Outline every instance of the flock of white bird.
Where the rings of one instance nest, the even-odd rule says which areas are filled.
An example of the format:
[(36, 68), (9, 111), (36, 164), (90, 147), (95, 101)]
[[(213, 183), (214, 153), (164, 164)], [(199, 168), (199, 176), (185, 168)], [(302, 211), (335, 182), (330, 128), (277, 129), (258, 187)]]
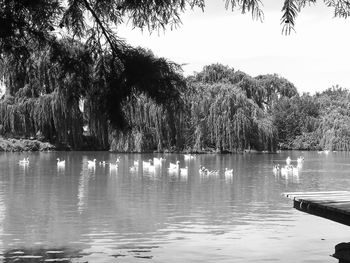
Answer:
[[(142, 161), (142, 165), (144, 170), (148, 171), (150, 173), (154, 173), (157, 167), (159, 167), (163, 166), (166, 160), (165, 158), (153, 158), (153, 160), (151, 159), (147, 161)], [(182, 167), (181, 166), (180, 161), (176, 161), (175, 163), (169, 162), (168, 172), (171, 174), (177, 174), (181, 176), (188, 176), (188, 170), (189, 170), (188, 166)], [(209, 170), (204, 167), (205, 166), (200, 166), (199, 173), (202, 176), (211, 176), (211, 175), (215, 176), (219, 175), (219, 171), (217, 170)], [(233, 176), (233, 169), (231, 169), (225, 168), (225, 172), (224, 173), (225, 177), (232, 176)], [(185, 154), (184, 156), (184, 160), (187, 161), (191, 161), (189, 160), (195, 159), (195, 155)], [(134, 166), (131, 167), (130, 170), (133, 171), (137, 170), (139, 165), (139, 161), (134, 161)]]
[[(104, 161), (99, 162), (99, 165), (103, 166), (108, 164), (111, 170), (112, 169), (116, 169), (118, 166), (119, 161), (120, 161), (118, 157), (115, 163), (108, 163)], [(96, 159), (92, 159), (94, 160), (89, 160), (87, 161), (87, 165), (89, 168), (93, 168), (96, 167)], [(66, 161), (64, 160), (60, 160), (60, 158), (57, 158), (57, 167), (61, 167), (64, 168), (66, 164)], [(19, 164), (22, 165), (28, 165), (29, 163), (29, 157), (27, 157), (22, 160), (19, 161)]]
[[(292, 165), (292, 159), (288, 156), (286, 160), (286, 165), (282, 167), (278, 164), (273, 166), (273, 174), (280, 174), (283, 176), (294, 175), (298, 175), (300, 169), (305, 158), (301, 156), (296, 159), (297, 165), (295, 166)], [(157, 167), (163, 166), (166, 160), (165, 158), (158, 158), (154, 157), (154, 158), (147, 161), (142, 161), (142, 165), (144, 170), (150, 173), (154, 173)], [(170, 162), (168, 169), (169, 173), (177, 174), (183, 176), (188, 176), (188, 166), (180, 167), (180, 160), (175, 163)], [(198, 173), (202, 176), (218, 176), (220, 171), (218, 170), (210, 170), (201, 165)], [(100, 166), (104, 166), (109, 165), (110, 170), (116, 170), (118, 167), (121, 158), (117, 158), (115, 162), (109, 163), (102, 161), (98, 163)], [(88, 168), (95, 168), (97, 163), (96, 159), (88, 160), (87, 163)], [(135, 171), (139, 168), (140, 162), (139, 160), (134, 160), (134, 163), (132, 167), (130, 167), (130, 171)], [(57, 157), (57, 168), (64, 168), (66, 163), (65, 160), (61, 160)], [(224, 175), (226, 177), (233, 177), (233, 169), (225, 168)], [(29, 165), (29, 157), (27, 157), (22, 160), (18, 161), (20, 165)], [(185, 162), (193, 159), (196, 157), (194, 155), (186, 154), (184, 156)]]
[[(19, 161), (19, 164), (22, 165), (28, 165), (29, 163), (29, 157), (28, 157), (24, 158), (25, 159)], [(65, 165), (65, 160), (63, 160), (61, 161), (58, 157), (57, 160), (57, 166), (60, 167), (64, 167)]]
[[(154, 157), (154, 158), (147, 161), (142, 161), (142, 168), (150, 173), (154, 173), (157, 167), (161, 167), (165, 164), (166, 158), (158, 158)], [(168, 169), (169, 173), (176, 174), (183, 176), (188, 176), (188, 166), (180, 167), (180, 160), (175, 163), (170, 162)], [(199, 173), (202, 176), (219, 176), (219, 170), (209, 170), (203, 166), (200, 166)], [(99, 166), (109, 166), (110, 170), (117, 170), (120, 160), (118, 157), (115, 162), (109, 163), (102, 161), (98, 162)], [(138, 170), (139, 166), (141, 163), (139, 160), (134, 160), (133, 166), (130, 167), (130, 171), (134, 171)], [(87, 163), (88, 168), (95, 168), (97, 164), (96, 158), (92, 160), (88, 160)], [(57, 168), (64, 168), (66, 164), (65, 160), (61, 160), (57, 157)], [(224, 173), (225, 177), (229, 177), (233, 176), (233, 169), (225, 168)], [(18, 161), (20, 165), (29, 165), (29, 157), (27, 157), (22, 160)], [(185, 153), (184, 158), (185, 161), (189, 161), (196, 158), (194, 155), (186, 154)]]
[(283, 176), (294, 175), (298, 175), (304, 161), (304, 157), (302, 156), (298, 157), (296, 161), (298, 165), (294, 166), (292, 164), (292, 159), (288, 156), (286, 160), (286, 165), (282, 167), (281, 168), (279, 164), (273, 166), (273, 170), (274, 174), (280, 174)]

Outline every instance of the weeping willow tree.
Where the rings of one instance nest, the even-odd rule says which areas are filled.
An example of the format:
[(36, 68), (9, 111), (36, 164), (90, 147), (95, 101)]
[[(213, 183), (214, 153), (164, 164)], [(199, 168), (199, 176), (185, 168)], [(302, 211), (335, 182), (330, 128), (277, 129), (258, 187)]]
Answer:
[(206, 67), (200, 72), (188, 78), (188, 82), (191, 87), (189, 103), (191, 104), (191, 131), (192, 141), (195, 149), (199, 150), (206, 147), (210, 147), (222, 151), (240, 151), (244, 149), (251, 148), (262, 150), (273, 150), (276, 146), (278, 133), (276, 128), (272, 106), (278, 101), (284, 98), (290, 98), (299, 94), (293, 84), (287, 80), (276, 75), (261, 75), (256, 77), (252, 77), (241, 71), (236, 71), (232, 68), (218, 64), (213, 64)]
[[(141, 48), (129, 49), (123, 54), (122, 61), (109, 53), (102, 53), (94, 65), (92, 73), (93, 78), (91, 89), (86, 92), (85, 101), (87, 116), (91, 134), (95, 137), (102, 148), (108, 148), (111, 142), (114, 150), (128, 150), (133, 151), (137, 150), (154, 149), (152, 145), (156, 145), (155, 149), (163, 149), (163, 138), (165, 133), (164, 129), (169, 130), (172, 135), (167, 135), (167, 145), (176, 143), (175, 122), (167, 124), (162, 120), (164, 114), (168, 116), (167, 120), (173, 119), (172, 111), (182, 107), (181, 94), (185, 90), (185, 85), (180, 66), (163, 58), (156, 58), (152, 52)], [(152, 131), (156, 137), (150, 141), (147, 147), (142, 146), (145, 140), (143, 136), (150, 133), (149, 128), (156, 126)], [(133, 137), (137, 137), (138, 142), (131, 143)], [(130, 104), (132, 108), (126, 106)]]
[(227, 151), (231, 152), (240, 151), (251, 147), (261, 149), (273, 150), (273, 139), (276, 132), (272, 121), (254, 101), (246, 96), (245, 92), (238, 87), (227, 83), (207, 84), (196, 83), (192, 86), (190, 114), (192, 121), (190, 124), (191, 144), (195, 151), (202, 151), (211, 148), (219, 152)]
[[(102, 47), (93, 49), (72, 39), (65, 39), (59, 41), (52, 47), (37, 51), (28, 57), (24, 65), (19, 66), (16, 59), (11, 56), (3, 56), (1, 76), (5, 78), (6, 98), (1, 105), (2, 134), (9, 136), (34, 136), (39, 133), (51, 142), (64, 143), (74, 148), (82, 147), (83, 140), (83, 121), (88, 124), (90, 133), (95, 141), (95, 146), (101, 149), (108, 149), (114, 135), (127, 132), (132, 128), (132, 124), (125, 117), (126, 113), (123, 108), (124, 101), (130, 100), (131, 96), (145, 95), (156, 103), (170, 109), (180, 104), (180, 94), (184, 87), (184, 82), (178, 65), (162, 58), (155, 57), (152, 52), (140, 48), (136, 49), (130, 47), (124, 50), (122, 55), (123, 59), (119, 59), (108, 49)], [(85, 109), (84, 116), (79, 107), (79, 102), (82, 98), (85, 102)]]
[(113, 139), (111, 145), (111, 149), (116, 151), (137, 152), (176, 150), (181, 150), (183, 146), (184, 136), (182, 132), (183, 128), (181, 121), (181, 114), (183, 105), (176, 103), (164, 105), (158, 104), (152, 99), (144, 94), (131, 96), (123, 105), (123, 110), (128, 123), (129, 129), (125, 131), (116, 130), (113, 134)]
[[(145, 93), (132, 93), (122, 105), (122, 111), (128, 128), (124, 131), (115, 131), (111, 133), (113, 138), (111, 149), (119, 151), (135, 151), (139, 152), (146, 151), (182, 150), (201, 152), (210, 150), (223, 152), (227, 151), (232, 152), (241, 151), (248, 148), (253, 148), (261, 150), (274, 150), (276, 130), (274, 126), (272, 117), (252, 99), (247, 96), (246, 91), (239, 86), (233, 84), (228, 81), (232, 76), (233, 70), (217, 64), (212, 71), (210, 65), (197, 76), (201, 81), (197, 81), (194, 76), (187, 79), (187, 89), (182, 89), (180, 99), (177, 103), (166, 103), (160, 104)], [(214, 73), (216, 69), (220, 70), (219, 74)]]
[(19, 65), (17, 59), (11, 55), (3, 56), (1, 68), (1, 75), (4, 79), (6, 90), (5, 99), (0, 102), (0, 120), (2, 127), (1, 134), (6, 136), (23, 137), (35, 136), (39, 134), (49, 141), (56, 143), (62, 143), (78, 149), (82, 144), (82, 125), (83, 117), (79, 107), (79, 99), (82, 92), (89, 84), (89, 75), (91, 64), (91, 57), (83, 45), (75, 41), (64, 39), (59, 42), (53, 47), (43, 49), (29, 55), (24, 64)]

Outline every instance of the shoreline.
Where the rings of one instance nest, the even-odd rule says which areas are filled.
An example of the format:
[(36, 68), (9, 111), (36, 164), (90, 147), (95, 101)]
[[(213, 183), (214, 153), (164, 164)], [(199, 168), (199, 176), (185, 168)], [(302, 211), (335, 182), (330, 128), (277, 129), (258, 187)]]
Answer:
[(26, 139), (4, 138), (0, 138), (0, 152), (27, 152), (50, 151), (107, 151), (111, 153), (128, 154), (140, 154), (151, 153), (174, 154), (238, 154), (255, 153), (272, 154), (277, 152), (250, 150), (238, 151), (234, 152), (224, 151), (220, 151), (210, 148), (200, 151), (192, 151), (188, 149), (184, 150), (172, 150), (166, 149), (162, 151), (152, 150), (148, 150), (140, 152), (136, 151), (123, 151), (103, 150), (92, 147), (90, 149), (86, 148), (78, 149), (73, 149), (69, 147), (62, 145), (55, 145), (48, 142), (41, 141), (36, 139)]
[(0, 138), (0, 152), (27, 152), (48, 151), (57, 151), (58, 148), (52, 144), (48, 142), (44, 142), (34, 139), (24, 139), (4, 138)]
[(279, 153), (285, 151), (316, 151), (321, 152), (324, 150), (316, 150), (294, 149), (286, 149), (274, 151), (260, 151), (252, 149), (248, 150), (232, 152), (228, 151), (219, 151), (212, 148), (208, 148), (201, 151), (191, 151), (190, 149), (182, 150), (173, 150), (166, 149), (162, 151), (152, 150), (146, 150), (141, 152), (135, 151), (116, 151), (104, 149), (104, 150), (99, 149), (92, 147), (86, 147), (79, 149), (73, 149), (63, 144), (57, 145), (52, 144), (48, 142), (41, 141), (37, 139), (30, 139), (0, 138), (0, 152), (27, 152), (50, 151), (107, 151), (112, 153), (127, 154), (139, 154), (152, 153), (171, 154), (169, 153), (178, 154), (274, 154)]
[[(55, 145), (48, 142), (41, 141), (36, 139), (26, 139), (4, 138), (0, 138), (0, 152), (27, 152), (50, 151), (108, 151), (112, 153), (127, 154), (137, 154), (154, 153), (171, 154), (169, 153), (178, 154), (251, 154), (273, 154), (281, 152), (281, 151), (266, 151), (248, 150), (234, 152), (224, 151), (218, 151), (214, 149), (209, 148), (201, 151), (192, 151), (188, 149), (180, 151), (166, 149), (162, 151), (152, 150), (140, 152), (132, 151), (117, 151), (96, 149), (92, 148), (88, 149), (85, 148), (81, 149), (72, 149), (66, 146), (62, 145)], [(282, 151), (293, 150), (297, 150), (295, 149), (286, 149)]]

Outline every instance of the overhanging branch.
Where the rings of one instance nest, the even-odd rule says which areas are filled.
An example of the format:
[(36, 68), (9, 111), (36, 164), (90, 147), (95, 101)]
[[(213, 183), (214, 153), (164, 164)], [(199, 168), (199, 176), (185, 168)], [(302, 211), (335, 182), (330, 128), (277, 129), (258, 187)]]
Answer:
[(101, 20), (100, 20), (98, 16), (95, 12), (90, 5), (87, 0), (82, 0), (85, 6), (90, 13), (91, 13), (99, 27), (101, 28), (102, 32), (110, 46), (114, 54), (118, 56), (120, 59), (120, 53), (116, 45), (112, 40)]

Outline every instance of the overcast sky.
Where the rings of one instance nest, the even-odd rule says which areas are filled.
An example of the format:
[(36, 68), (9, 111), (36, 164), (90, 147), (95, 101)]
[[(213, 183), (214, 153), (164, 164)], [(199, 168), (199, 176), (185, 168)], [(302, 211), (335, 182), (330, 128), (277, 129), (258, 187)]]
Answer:
[(261, 74), (276, 73), (294, 83), (300, 92), (309, 92), (322, 91), (336, 84), (350, 89), (350, 19), (333, 18), (333, 10), (324, 6), (323, 1), (318, 5), (305, 8), (299, 15), (296, 22), (296, 32), (288, 36), (282, 35), (280, 21), (281, 15), (282, 1), (270, 0), (263, 0), (264, 6), (265, 19), (263, 23), (252, 20), (250, 14), (242, 15), (237, 12), (226, 11), (222, 0), (207, 0), (204, 13), (199, 9), (186, 11), (181, 17), (183, 23), (179, 28), (159, 33), (155, 32), (150, 35), (148, 31), (142, 32), (138, 29), (133, 29), (129, 26), (119, 28), (119, 34), (125, 38), (130, 45), (149, 48), (158, 56), (165, 57), (180, 64), (185, 64), (183, 68), (185, 76), (200, 71), (204, 66), (213, 63), (221, 63), (255, 76)]

